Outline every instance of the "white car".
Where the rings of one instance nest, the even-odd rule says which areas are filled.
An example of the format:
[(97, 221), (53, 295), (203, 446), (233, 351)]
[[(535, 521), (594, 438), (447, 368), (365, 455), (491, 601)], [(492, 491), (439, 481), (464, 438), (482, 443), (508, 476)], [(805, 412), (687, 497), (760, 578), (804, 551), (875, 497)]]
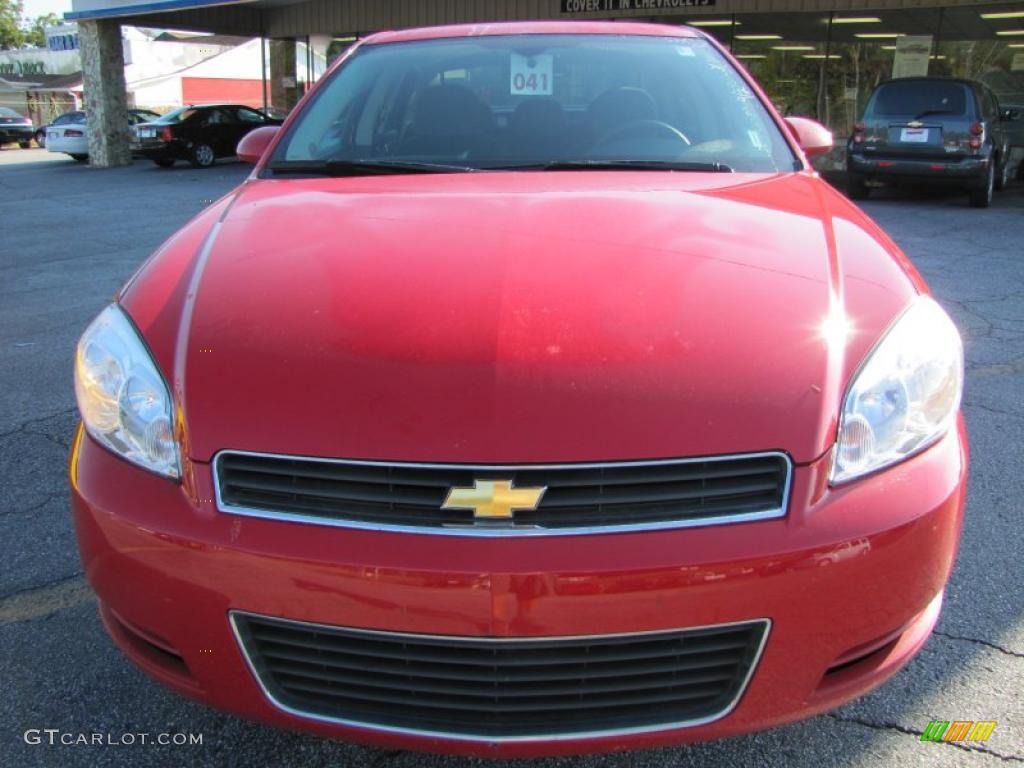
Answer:
[[(45, 146), (49, 152), (68, 154), (77, 161), (84, 162), (88, 159), (88, 138), (85, 113), (81, 111), (73, 111), (62, 114), (46, 127)], [(158, 119), (158, 113), (140, 109), (129, 109), (129, 125), (133, 126), (140, 123)]]
[(88, 143), (86, 131), (86, 114), (82, 111), (73, 111), (62, 114), (46, 127), (45, 146), (48, 152), (63, 153), (68, 154), (76, 160), (83, 163), (88, 157)]

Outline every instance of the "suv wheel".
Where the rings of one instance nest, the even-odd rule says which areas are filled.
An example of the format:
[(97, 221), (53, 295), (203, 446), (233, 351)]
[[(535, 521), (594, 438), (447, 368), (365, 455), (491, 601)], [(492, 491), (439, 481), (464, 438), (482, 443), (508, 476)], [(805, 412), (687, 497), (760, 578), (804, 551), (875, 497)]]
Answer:
[(215, 154), (212, 148), (206, 144), (196, 144), (193, 149), (191, 163), (198, 168), (204, 168), (212, 166), (215, 160)]
[(860, 200), (869, 198), (870, 190), (865, 181), (864, 177), (853, 173), (848, 173), (846, 189), (848, 197), (855, 200)]
[(1009, 158), (1004, 158), (1001, 167), (996, 175), (994, 186), (996, 190), (1001, 190), (1005, 189), (1009, 182), (1010, 178)]
[(40, 148), (45, 148), (46, 138), (46, 131), (41, 129), (37, 130), (34, 137), (37, 144)]
[(973, 207), (982, 208), (989, 207), (992, 201), (996, 175), (994, 163), (990, 163), (985, 177), (983, 181), (980, 185), (970, 189), (969, 194), (970, 205)]

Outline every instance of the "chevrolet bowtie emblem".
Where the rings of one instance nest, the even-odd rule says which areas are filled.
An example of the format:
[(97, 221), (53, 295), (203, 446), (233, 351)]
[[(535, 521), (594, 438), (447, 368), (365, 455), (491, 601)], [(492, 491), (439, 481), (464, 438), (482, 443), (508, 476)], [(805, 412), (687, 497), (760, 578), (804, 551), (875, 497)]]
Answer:
[(514, 488), (511, 480), (475, 480), (473, 487), (455, 487), (451, 488), (441, 509), (462, 510), (473, 510), (474, 520), (497, 520), (512, 521), (515, 510), (533, 510), (537, 508), (547, 487), (532, 487)]

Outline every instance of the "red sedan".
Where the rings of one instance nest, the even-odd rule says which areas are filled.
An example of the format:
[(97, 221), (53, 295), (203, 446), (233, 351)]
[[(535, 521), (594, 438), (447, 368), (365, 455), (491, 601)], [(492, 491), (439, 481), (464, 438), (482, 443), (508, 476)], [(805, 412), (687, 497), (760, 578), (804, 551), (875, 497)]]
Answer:
[(968, 448), (960, 411), (963, 365), (960, 335), (905, 256), (866, 216), (817, 177), (806, 158), (832, 146), (827, 130), (808, 120), (780, 118), (750, 76), (710, 36), (686, 27), (587, 22), (494, 24), (382, 33), (360, 42), (321, 80), (285, 124), (249, 133), (238, 152), (257, 164), (250, 178), (167, 240), (83, 334), (76, 357), (76, 388), (82, 419), (70, 463), (73, 505), (82, 557), (109, 633), (133, 662), (176, 691), (247, 717), (343, 739), (450, 753), (516, 756), (605, 751), (720, 737), (773, 726), (832, 708), (884, 682), (921, 648), (936, 621), (961, 530)]

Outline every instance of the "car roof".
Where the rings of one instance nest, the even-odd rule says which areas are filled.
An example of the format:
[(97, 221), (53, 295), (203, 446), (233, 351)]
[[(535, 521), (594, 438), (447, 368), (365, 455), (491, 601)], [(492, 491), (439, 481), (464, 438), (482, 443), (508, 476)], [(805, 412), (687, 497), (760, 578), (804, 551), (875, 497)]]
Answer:
[(970, 79), (946, 76), (914, 76), (910, 77), (905, 77), (886, 80), (879, 84), (879, 88), (885, 85), (896, 82), (923, 81), (931, 81), (955, 83), (970, 86), (975, 86), (980, 84), (978, 81)]
[(258, 108), (250, 107), (247, 105), (235, 103), (209, 103), (200, 105), (192, 104), (187, 104), (182, 108), (193, 109), (233, 108), (244, 108), (259, 111)]
[(417, 28), (379, 32), (368, 36), (362, 40), (362, 44), (375, 44), (434, 39), (485, 36), (532, 34), (570, 34), (652, 36), (686, 38), (704, 38), (704, 33), (690, 27), (649, 23), (610, 21), (517, 21), (507, 22), (464, 24)]

